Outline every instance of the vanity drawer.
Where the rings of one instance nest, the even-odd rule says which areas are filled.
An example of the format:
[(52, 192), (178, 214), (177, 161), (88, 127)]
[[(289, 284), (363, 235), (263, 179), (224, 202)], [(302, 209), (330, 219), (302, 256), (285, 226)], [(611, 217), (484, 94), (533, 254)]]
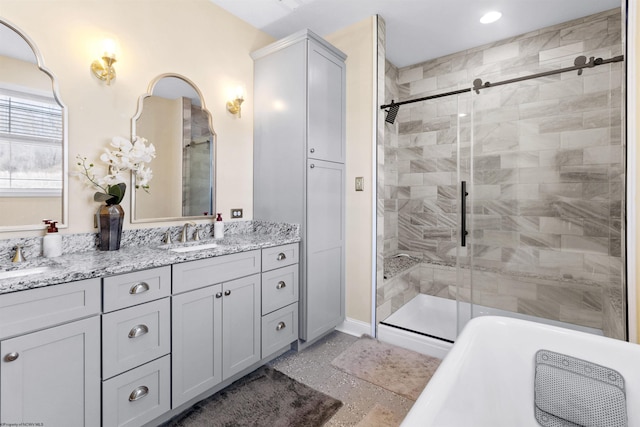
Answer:
[(167, 266), (139, 271), (103, 278), (103, 311), (108, 312), (158, 299), (170, 295), (171, 266)]
[(299, 262), (299, 247), (297, 243), (291, 244), (275, 247), (262, 249), (262, 270), (267, 271), (278, 268), (294, 264)]
[(108, 378), (164, 355), (170, 353), (170, 298), (166, 298), (159, 300), (102, 315), (102, 375), (104, 379)]
[(262, 359), (270, 355), (297, 340), (298, 336), (298, 304), (295, 303), (262, 317)]
[(100, 279), (96, 278), (32, 289), (0, 295), (0, 339), (23, 334), (100, 313)]
[(170, 410), (170, 358), (168, 355), (103, 382), (102, 389), (103, 406), (102, 411), (102, 426), (140, 426), (152, 420)]
[(262, 274), (262, 315), (265, 315), (283, 307), (298, 301), (298, 272), (299, 268), (298, 263), (290, 266), (266, 272)]
[(251, 251), (233, 254), (182, 263), (173, 265), (172, 270), (172, 285), (174, 294), (192, 290), (242, 277), (251, 275), (260, 272), (261, 266), (261, 255), (260, 250)]

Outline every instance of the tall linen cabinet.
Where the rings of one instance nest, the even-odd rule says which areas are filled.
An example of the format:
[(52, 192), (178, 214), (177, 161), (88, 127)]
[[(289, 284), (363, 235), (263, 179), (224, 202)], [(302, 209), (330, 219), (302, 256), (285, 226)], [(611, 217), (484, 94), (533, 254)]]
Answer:
[(332, 330), (344, 320), (345, 312), (345, 65), (346, 55), (309, 30), (303, 30), (254, 52), (254, 186), (254, 219), (295, 223), (301, 226), (300, 263), (300, 304), (299, 339), (309, 342)]

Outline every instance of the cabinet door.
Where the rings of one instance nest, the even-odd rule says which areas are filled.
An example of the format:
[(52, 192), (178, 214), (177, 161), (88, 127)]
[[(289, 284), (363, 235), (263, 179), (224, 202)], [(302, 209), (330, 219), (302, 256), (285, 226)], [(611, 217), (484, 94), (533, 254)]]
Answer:
[[(0, 373), (0, 425), (18, 425), (22, 423), (40, 423), (47, 426), (94, 426), (100, 424), (100, 322), (97, 316), (2, 341), (0, 345), (2, 358)], [(12, 355), (18, 357), (12, 361)]]
[(308, 158), (344, 163), (345, 159), (345, 65), (343, 61), (319, 45), (309, 41), (308, 53)]
[(260, 274), (251, 276), (224, 283), (223, 312), (223, 366), (224, 380), (259, 361), (261, 357), (261, 285)]
[(172, 407), (174, 408), (214, 386), (222, 381), (222, 352), (221, 348), (222, 320), (222, 285), (215, 285), (177, 295), (172, 297)]
[(301, 317), (301, 339), (311, 340), (334, 328), (344, 320), (344, 165), (336, 163), (308, 160), (307, 189), (307, 246), (305, 283), (301, 288), (303, 307)]

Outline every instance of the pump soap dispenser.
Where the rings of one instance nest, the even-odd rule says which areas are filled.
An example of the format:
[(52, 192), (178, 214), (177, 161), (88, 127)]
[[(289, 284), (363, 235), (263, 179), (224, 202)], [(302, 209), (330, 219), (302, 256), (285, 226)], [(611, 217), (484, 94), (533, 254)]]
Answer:
[(222, 218), (221, 213), (217, 213), (217, 217), (215, 222), (214, 225), (214, 238), (217, 239), (222, 239), (224, 236), (224, 224)]
[(43, 238), (43, 256), (48, 258), (57, 257), (62, 255), (62, 236), (58, 232), (58, 228), (54, 225), (58, 222), (50, 220), (42, 220), (48, 227), (47, 232)]

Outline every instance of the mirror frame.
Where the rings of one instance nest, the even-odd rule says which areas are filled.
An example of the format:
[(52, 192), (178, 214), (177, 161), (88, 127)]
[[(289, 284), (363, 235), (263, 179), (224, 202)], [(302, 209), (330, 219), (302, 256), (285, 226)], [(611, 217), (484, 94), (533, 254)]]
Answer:
[[(0, 18), (0, 24), (5, 25), (23, 39), (32, 50), (36, 59), (36, 64), (40, 71), (44, 72), (51, 80), (51, 86), (54, 99), (59, 105), (61, 109), (62, 115), (62, 180), (63, 184), (61, 197), (62, 209), (62, 215), (57, 224), (57, 228), (68, 228), (69, 213), (68, 204), (69, 200), (68, 195), (69, 176), (68, 165), (68, 157), (69, 153), (68, 146), (68, 109), (60, 97), (58, 82), (55, 76), (44, 64), (43, 58), (39, 50), (33, 40), (17, 27), (11, 23), (4, 19)], [(31, 224), (11, 226), (0, 225), (0, 232), (5, 232), (29, 230), (42, 230), (47, 228), (45, 224), (40, 223), (36, 224)]]
[[(175, 73), (164, 73), (154, 78), (150, 83), (145, 94), (141, 95), (138, 100), (137, 110), (131, 121), (131, 140), (136, 136), (136, 121), (142, 116), (144, 100), (153, 95), (153, 90), (158, 83), (164, 78), (178, 78), (189, 84), (195, 91), (200, 99), (202, 109), (208, 114), (208, 126), (213, 138), (213, 142), (212, 157), (211, 161), (214, 171), (211, 184), (212, 192), (212, 205), (213, 211), (210, 215), (170, 217), (136, 219), (136, 202), (135, 176), (131, 173), (131, 209), (130, 207), (131, 214), (130, 219), (131, 223), (143, 223), (171, 221), (188, 221), (196, 219), (208, 219), (215, 218), (217, 189), (216, 184), (217, 136), (212, 124), (212, 115), (206, 106), (203, 94), (198, 87), (193, 81), (182, 75)], [(153, 170), (153, 163), (151, 167)]]

